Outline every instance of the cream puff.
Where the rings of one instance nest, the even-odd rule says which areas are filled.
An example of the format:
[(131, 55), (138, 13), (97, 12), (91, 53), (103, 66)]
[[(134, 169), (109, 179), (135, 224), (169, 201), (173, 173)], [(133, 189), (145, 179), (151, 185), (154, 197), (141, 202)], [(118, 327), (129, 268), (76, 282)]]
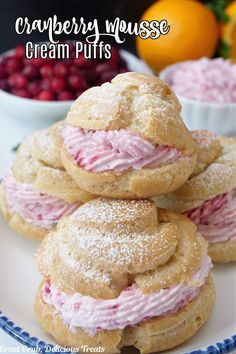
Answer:
[(94, 196), (78, 187), (64, 169), (61, 160), (60, 153), (62, 142), (60, 134), (63, 123), (58, 123), (53, 126), (44, 130), (35, 132), (26, 137), (19, 148), (12, 164), (3, 177), (3, 181), (0, 187), (0, 208), (5, 218), (14, 230), (24, 235), (37, 239), (43, 238), (57, 223), (61, 218), (68, 215), (77, 209), (82, 203), (94, 198)]
[(66, 118), (66, 125), (63, 131), (64, 142), (62, 152), (62, 161), (67, 171), (79, 186), (92, 193), (107, 197), (129, 199), (147, 198), (172, 191), (185, 182), (192, 173), (196, 163), (196, 145), (190, 133), (186, 128), (180, 116), (181, 107), (175, 95), (171, 90), (168, 85), (155, 76), (129, 72), (116, 76), (110, 83), (106, 83), (99, 87), (90, 88), (77, 99), (72, 106)]
[(194, 131), (193, 136), (199, 145), (198, 163), (193, 174), (187, 182), (175, 191), (164, 196), (160, 196), (154, 199), (158, 206), (167, 208), (177, 212), (183, 213), (191, 219), (197, 226), (199, 231), (209, 243), (209, 253), (214, 262), (228, 262), (236, 260), (236, 139), (230, 138), (219, 138), (207, 131)]
[(69, 216), (58, 223), (56, 230), (48, 234), (41, 244), (36, 256), (37, 265), (44, 278), (38, 289), (35, 302), (36, 317), (44, 329), (53, 336), (60, 345), (68, 347), (78, 347), (82, 353), (84, 347), (102, 347), (105, 353), (119, 353), (122, 347), (135, 346), (142, 353), (150, 353), (172, 348), (193, 336), (209, 317), (213, 307), (215, 294), (211, 271), (212, 264), (207, 252), (207, 243), (201, 236), (196, 234), (196, 226), (184, 216), (158, 209), (152, 200), (120, 200), (99, 198), (86, 203)]

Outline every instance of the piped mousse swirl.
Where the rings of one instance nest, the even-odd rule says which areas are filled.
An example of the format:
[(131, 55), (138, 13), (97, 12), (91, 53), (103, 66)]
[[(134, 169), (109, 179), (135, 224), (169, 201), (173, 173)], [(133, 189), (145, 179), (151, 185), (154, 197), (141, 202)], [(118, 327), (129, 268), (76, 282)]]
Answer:
[(144, 294), (141, 290), (135, 283), (122, 291), (118, 297), (114, 299), (98, 299), (78, 293), (69, 295), (59, 290), (51, 283), (49, 279), (45, 282), (42, 288), (42, 297), (44, 302), (49, 305), (54, 307), (55, 311), (60, 313), (63, 321), (73, 330), (80, 327), (90, 335), (94, 335), (101, 330), (106, 330), (123, 329), (129, 326), (133, 326), (154, 317), (164, 316), (168, 314), (176, 313), (179, 309), (185, 306), (199, 294), (201, 286), (204, 285), (212, 265), (210, 257), (205, 254), (200, 268), (195, 273), (188, 283), (183, 283), (149, 294)]
[(181, 157), (183, 157), (181, 152), (176, 149), (166, 145), (153, 144), (135, 133), (125, 129), (117, 130), (111, 130), (107, 131), (103, 130), (95, 131), (82, 129), (71, 125), (67, 125), (62, 132), (65, 146), (69, 154), (77, 165), (87, 171), (98, 172), (102, 172), (112, 170), (118, 172), (122, 172), (131, 168), (137, 170), (144, 168), (154, 168), (165, 164), (169, 164), (174, 162)]
[(10, 211), (18, 214), (27, 222), (38, 227), (49, 229), (57, 224), (61, 218), (70, 214), (78, 208), (82, 204), (81, 202), (69, 203), (64, 200), (41, 192), (32, 185), (27, 183), (21, 183), (16, 180), (11, 169), (8, 169), (3, 178), (3, 187), (8, 205)]
[(217, 196), (211, 199), (206, 201), (198, 207), (185, 212), (185, 215), (191, 219), (198, 227), (199, 232), (205, 237), (210, 244), (225, 242), (231, 240), (236, 240), (236, 188), (231, 191)]

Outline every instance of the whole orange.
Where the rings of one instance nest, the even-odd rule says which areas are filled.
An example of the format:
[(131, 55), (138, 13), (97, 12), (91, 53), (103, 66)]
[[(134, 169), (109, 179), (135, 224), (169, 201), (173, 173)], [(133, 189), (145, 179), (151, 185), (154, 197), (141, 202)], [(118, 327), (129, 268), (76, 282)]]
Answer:
[(194, 0), (183, 0), (179, 1), (173, 0), (160, 0), (151, 5), (145, 12), (141, 19), (149, 21), (156, 20), (160, 21), (165, 19), (170, 26), (170, 30), (168, 34), (160, 36), (157, 40), (149, 38), (144, 40), (138, 37), (136, 42), (139, 55), (156, 71), (160, 71), (164, 67), (177, 62), (186, 60), (197, 59), (203, 56), (212, 57), (216, 48), (219, 36), (219, 27), (215, 16), (206, 6), (201, 3)]
[(223, 42), (227, 44), (230, 48), (230, 56), (233, 61), (236, 62), (236, 0), (234, 0), (225, 10), (226, 14), (228, 15), (229, 19), (226, 23), (222, 24), (222, 28), (221, 35)]

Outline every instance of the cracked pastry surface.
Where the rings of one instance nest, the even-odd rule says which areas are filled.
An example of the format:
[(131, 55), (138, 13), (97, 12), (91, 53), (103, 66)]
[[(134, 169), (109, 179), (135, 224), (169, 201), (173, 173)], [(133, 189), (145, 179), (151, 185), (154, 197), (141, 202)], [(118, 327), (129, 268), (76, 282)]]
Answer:
[(198, 231), (206, 238), (209, 243), (209, 253), (214, 261), (221, 262), (228, 262), (236, 260), (236, 175), (236, 141), (234, 138), (218, 137), (207, 131), (197, 131), (192, 133), (197, 142), (199, 151), (198, 156), (198, 162), (194, 172), (187, 182), (175, 191), (166, 195), (155, 198), (156, 203), (160, 207), (164, 207), (174, 211), (183, 213), (191, 219), (198, 227)]
[(130, 199), (135, 198), (147, 198), (174, 190), (184, 183), (192, 172), (196, 163), (196, 145), (190, 133), (186, 128), (180, 116), (180, 105), (176, 97), (167, 85), (155, 76), (135, 73), (127, 73), (116, 76), (111, 83), (106, 83), (99, 87), (93, 87), (82, 94), (74, 103), (66, 118), (66, 124), (62, 134), (64, 139), (62, 154), (62, 161), (67, 171), (80, 186), (95, 194), (109, 197)]
[(79, 188), (63, 168), (60, 155), (62, 140), (60, 133), (63, 123), (60, 122), (47, 129), (35, 132), (27, 136), (23, 141), (18, 150), (11, 166), (5, 173), (1, 186), (0, 199), (1, 211), (11, 227), (16, 231), (30, 237), (37, 239), (43, 238), (56, 224), (61, 218), (70, 214), (84, 202), (93, 198), (93, 196)]
[[(106, 353), (118, 353), (123, 346), (135, 345), (143, 354), (171, 348), (192, 336), (210, 315), (214, 302), (214, 288), (211, 277), (211, 262), (207, 252), (207, 243), (202, 237), (196, 235), (196, 226), (184, 216), (174, 214), (157, 208), (154, 202), (149, 200), (119, 200), (99, 198), (83, 205), (67, 218), (58, 223), (56, 230), (51, 232), (43, 241), (36, 256), (37, 265), (44, 278), (39, 288), (35, 302), (35, 310), (36, 316), (43, 328), (56, 338), (59, 344), (66, 346), (103, 346)], [(169, 335), (170, 341), (165, 340)]]

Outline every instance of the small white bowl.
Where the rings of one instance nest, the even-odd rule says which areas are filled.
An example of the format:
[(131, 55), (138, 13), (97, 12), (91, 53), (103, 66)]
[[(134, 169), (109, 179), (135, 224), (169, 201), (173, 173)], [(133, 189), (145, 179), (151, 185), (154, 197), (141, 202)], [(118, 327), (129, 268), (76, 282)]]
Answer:
[[(58, 120), (64, 119), (73, 102), (74, 101), (41, 101), (32, 99), (22, 98), (9, 93), (5, 91), (0, 89), (0, 104), (2, 109), (11, 117), (23, 122), (29, 126), (34, 128), (38, 128), (43, 127), (49, 125)], [(125, 50), (121, 50), (121, 57), (125, 60), (130, 71), (135, 71), (145, 73), (152, 73), (149, 67), (143, 62), (135, 56), (129, 52)], [(1, 57), (3, 57), (12, 53), (12, 50), (2, 54)]]
[[(236, 133), (236, 103), (228, 103), (224, 104), (208, 103), (198, 101), (184, 97), (176, 93), (182, 107), (181, 115), (185, 123), (190, 130), (202, 129), (206, 129), (211, 131), (217, 134), (224, 135), (232, 135)], [(181, 63), (180, 63), (169, 66), (160, 72), (159, 76), (162, 80), (166, 82), (171, 86), (172, 75), (174, 71), (178, 68)]]

